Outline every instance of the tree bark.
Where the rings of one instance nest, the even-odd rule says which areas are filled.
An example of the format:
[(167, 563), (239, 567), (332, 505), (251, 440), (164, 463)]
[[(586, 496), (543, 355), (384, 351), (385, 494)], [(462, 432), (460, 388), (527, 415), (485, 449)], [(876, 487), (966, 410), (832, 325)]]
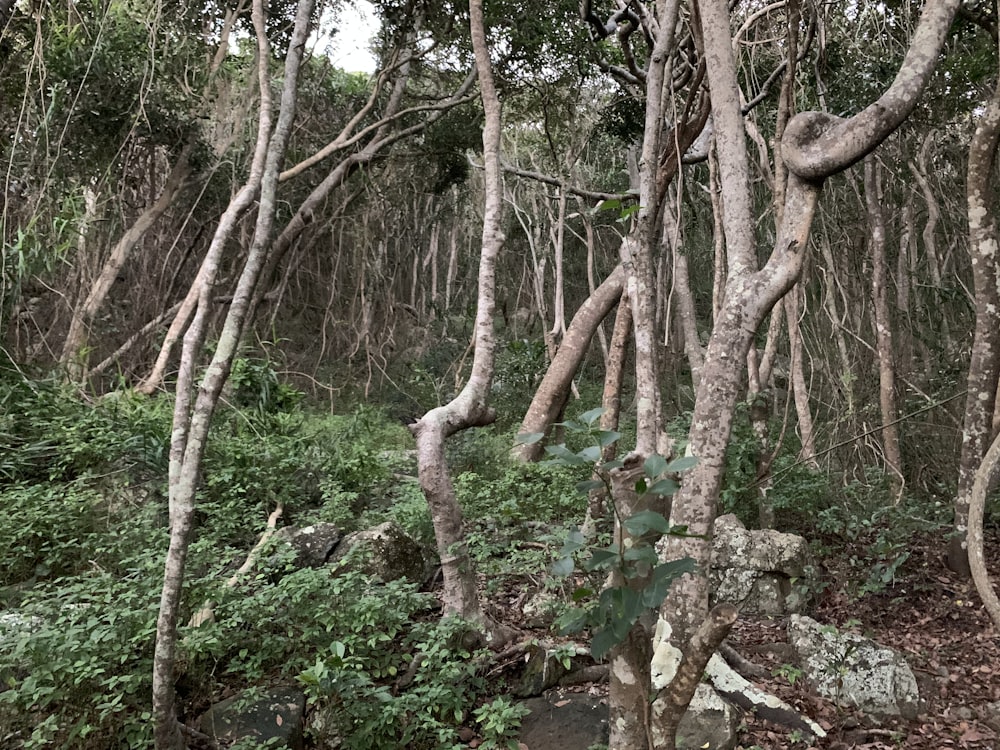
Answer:
[(969, 244), (974, 282), (976, 319), (969, 368), (957, 491), (954, 504), (954, 528), (948, 551), (948, 567), (967, 578), (971, 573), (968, 550), (970, 502), (977, 473), (991, 439), (993, 417), (1000, 377), (1000, 265), (997, 258), (1000, 235), (994, 212), (995, 196), (991, 181), (1000, 137), (1000, 81), (979, 122), (969, 148), (967, 179), (967, 206), (969, 226)]
[(903, 485), (902, 461), (896, 417), (895, 378), (892, 325), (888, 301), (888, 278), (886, 254), (886, 231), (876, 162), (872, 156), (865, 160), (864, 173), (866, 208), (870, 232), (870, 246), (872, 258), (872, 289), (874, 304), (874, 324), (876, 336), (876, 350), (879, 362), (879, 390), (882, 425), (883, 451), (895, 503), (901, 500)]
[[(520, 434), (547, 432), (562, 410), (569, 396), (570, 386), (593, 338), (598, 327), (621, 298), (624, 282), (624, 272), (620, 264), (580, 307), (572, 319), (564, 338), (537, 389), (519, 430)], [(530, 444), (517, 445), (513, 450), (513, 458), (525, 462), (536, 461), (541, 457), (544, 443), (539, 441)]]
[(984, 457), (976, 473), (971, 494), (969, 518), (968, 541), (968, 559), (972, 578), (985, 608), (990, 616), (995, 628), (1000, 628), (1000, 599), (992, 585), (984, 556), (983, 523), (987, 493), (997, 474), (997, 470), (1000, 465), (1000, 435), (998, 435)]
[(98, 276), (94, 281), (85, 299), (74, 310), (60, 358), (60, 363), (66, 370), (70, 381), (81, 383), (87, 376), (87, 363), (86, 350), (91, 325), (105, 303), (112, 286), (132, 252), (148, 231), (173, 203), (191, 172), (190, 157), (193, 146), (189, 141), (181, 150), (155, 202), (144, 210), (113, 247)]
[(253, 17), (258, 46), (261, 99), (258, 146), (254, 159), (255, 168), (263, 162), (261, 173), (253, 173), (249, 185), (256, 183), (260, 187), (249, 191), (261, 197), (253, 241), (213, 357), (202, 379), (194, 406), (190, 409), (195, 366), (203, 344), (203, 328), (193, 325), (186, 336), (181, 370), (178, 379), (171, 439), (169, 481), (170, 540), (165, 563), (164, 578), (156, 630), (153, 676), (153, 709), (155, 750), (177, 750), (186, 746), (175, 706), (174, 668), (177, 640), (177, 625), (187, 552), (193, 534), (195, 499), (210, 423), (239, 344), (254, 288), (270, 243), (276, 206), (277, 181), (291, 131), (296, 101), (299, 68), (308, 36), (314, 0), (300, 0), (285, 63), (283, 87), (277, 125), (271, 134), (270, 78), (267, 63), (270, 53), (266, 35), (262, 0), (254, 0)]
[[(909, 115), (931, 72), (957, 6), (957, 0), (938, 0), (927, 5), (895, 83), (876, 103), (847, 121), (817, 112), (799, 114), (790, 121), (782, 139), (782, 156), (789, 171), (783, 214), (773, 253), (762, 270), (754, 271), (753, 215), (750, 209), (746, 149), (730, 35), (728, 9), (724, 0), (701, 0), (699, 7), (716, 135), (729, 270), (725, 299), (709, 342), (694, 410), (688, 449), (700, 462), (688, 473), (672, 504), (670, 523), (684, 526), (697, 537), (666, 537), (660, 544), (661, 559), (672, 560), (690, 556), (700, 569), (675, 581), (660, 611), (653, 658), (671, 660), (671, 654), (681, 653), (707, 614), (711, 527), (714, 520), (736, 401), (741, 390), (743, 364), (756, 330), (771, 307), (794, 283), (800, 275), (812, 220), (823, 179), (864, 157)], [(666, 742), (671, 722), (654, 715), (654, 732)]]
[(482, 245), (479, 268), (474, 357), (470, 377), (457, 397), (445, 405), (432, 409), (410, 427), (417, 441), (419, 480), (430, 509), (444, 578), (442, 597), (444, 613), (457, 615), (483, 628), (489, 640), (500, 640), (503, 636), (496, 624), (488, 621), (482, 609), (476, 586), (475, 570), (465, 541), (461, 511), (449, 473), (445, 455), (445, 439), (466, 427), (486, 425), (496, 417), (486, 403), (494, 372), (495, 352), (494, 318), (495, 314), (495, 266), (505, 240), (502, 230), (502, 176), (500, 160), (501, 128), (501, 106), (492, 71), (484, 27), (482, 0), (470, 0), (470, 28), (485, 118), (483, 130), (484, 174), (484, 199)]

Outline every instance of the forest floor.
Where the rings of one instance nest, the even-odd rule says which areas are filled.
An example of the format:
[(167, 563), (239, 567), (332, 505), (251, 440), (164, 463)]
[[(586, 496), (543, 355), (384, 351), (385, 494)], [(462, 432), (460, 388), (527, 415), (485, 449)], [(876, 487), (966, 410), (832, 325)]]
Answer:
[[(865, 557), (866, 550), (842, 546), (821, 562), (830, 584), (809, 614), (820, 622), (863, 635), (903, 653), (913, 669), (919, 686), (923, 710), (915, 721), (881, 719), (876, 723), (852, 709), (840, 707), (816, 695), (788, 664), (790, 647), (786, 643), (787, 619), (740, 618), (729, 639), (740, 653), (775, 676), (757, 683), (820, 723), (828, 732), (827, 738), (808, 742), (786, 728), (746, 715), (737, 750), (846, 750), (851, 747), (868, 750), (964, 748), (970, 750), (1000, 750), (1000, 640), (971, 582), (962, 581), (944, 566), (940, 534), (925, 538), (915, 537), (909, 547), (909, 557), (892, 583), (876, 594), (849, 595), (839, 583), (857, 578), (856, 562)], [(1000, 573), (1000, 532), (986, 534), (990, 569)], [(606, 695), (606, 685), (588, 685), (572, 689), (595, 696)], [(559, 737), (561, 727), (546, 727), (548, 736)]]
[[(1000, 712), (988, 705), (1000, 702), (1000, 640), (971, 582), (961, 580), (947, 569), (942, 558), (943, 546), (939, 534), (929, 538), (913, 538), (909, 558), (894, 582), (883, 591), (852, 598), (833, 585), (810, 614), (819, 621), (855, 631), (904, 654), (916, 676), (923, 706), (920, 716), (914, 721), (881, 721), (876, 725), (855, 711), (844, 709), (811, 693), (801, 679), (792, 684), (778, 676), (763, 685), (820, 723), (828, 732), (828, 737), (813, 744), (793, 741), (786, 729), (747, 716), (741, 748), (757, 746), (771, 750), (826, 750), (906, 748), (910, 750), (939, 750), (943, 748), (1000, 749)], [(731, 639), (736, 648), (769, 671), (781, 673), (780, 650), (768, 646), (785, 640), (785, 621), (739, 620)], [(864, 550), (842, 549), (822, 563), (829, 574), (847, 576), (847, 564), (853, 554), (864, 555)], [(994, 533), (987, 536), (989, 569), (1000, 573), (1000, 535)]]

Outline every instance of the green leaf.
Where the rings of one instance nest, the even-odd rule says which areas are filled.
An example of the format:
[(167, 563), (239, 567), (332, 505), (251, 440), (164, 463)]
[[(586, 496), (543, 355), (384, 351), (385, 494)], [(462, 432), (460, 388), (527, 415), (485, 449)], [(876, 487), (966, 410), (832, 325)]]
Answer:
[(602, 430), (597, 435), (600, 446), (603, 448), (616, 442), (621, 438), (621, 433), (616, 431), (608, 430)]
[(676, 493), (679, 489), (679, 485), (672, 479), (665, 477), (656, 481), (647, 490), (648, 493), (660, 496), (670, 496)]
[(565, 445), (559, 444), (560, 445), (547, 446), (545, 449), (547, 453), (565, 465), (585, 465), (591, 463), (589, 460), (569, 450)]
[(603, 489), (605, 486), (603, 481), (594, 479), (595, 480), (590, 480), (582, 481), (576, 484), (577, 491), (581, 493), (588, 493), (593, 490), (599, 489)]
[(581, 609), (572, 609), (565, 612), (557, 618), (557, 623), (559, 627), (559, 632), (564, 635), (578, 632), (585, 628), (588, 624), (588, 611)]
[(670, 529), (670, 525), (663, 515), (654, 511), (646, 510), (638, 513), (625, 520), (622, 524), (628, 532), (634, 536), (640, 536), (651, 530), (661, 534), (668, 533)]
[(671, 582), (676, 578), (686, 573), (690, 573), (695, 571), (697, 566), (693, 558), (685, 557), (680, 559), (660, 564), (654, 568), (651, 578), (655, 582), (664, 581)]
[(553, 562), (550, 568), (551, 573), (558, 577), (565, 577), (570, 575), (576, 566), (572, 557), (562, 557)]
[(635, 490), (637, 494), (641, 495), (645, 493), (647, 489), (647, 485), (644, 478), (641, 478), (636, 481), (635, 486)]
[(591, 653), (594, 659), (599, 660), (603, 658), (610, 650), (622, 640), (615, 635), (611, 628), (602, 628), (594, 631), (591, 641)]
[(602, 201), (593, 209), (593, 213), (595, 213), (603, 211), (616, 210), (621, 208), (622, 202), (620, 199), (608, 199)]
[(580, 451), (578, 455), (584, 457), (589, 461), (595, 463), (600, 461), (601, 456), (600, 447), (596, 446), (589, 446)]
[(698, 462), (698, 458), (694, 456), (684, 456), (673, 460), (667, 465), (666, 469), (668, 472), (677, 473), (685, 471), (695, 466)]
[(602, 463), (599, 468), (604, 471), (610, 471), (616, 469), (622, 468), (624, 466), (624, 462), (618, 458), (613, 460)]
[(596, 548), (591, 551), (591, 557), (585, 564), (586, 570), (591, 571), (608, 567), (619, 559), (619, 553), (616, 547), (609, 548)]
[(577, 419), (591, 427), (604, 413), (605, 409), (601, 407), (598, 407), (587, 411), (579, 415)]
[(655, 550), (651, 545), (643, 544), (638, 546), (627, 549), (624, 554), (624, 559), (633, 562), (640, 561), (647, 562), (652, 565), (659, 561)]
[(643, 467), (644, 472), (649, 479), (654, 479), (662, 474), (667, 469), (667, 461), (661, 456), (657, 454), (652, 454), (646, 458)]
[(514, 445), (530, 445), (538, 442), (544, 438), (544, 432), (536, 432), (534, 433), (522, 433), (517, 435), (514, 441)]
[(591, 596), (594, 592), (590, 589), (585, 587), (579, 587), (573, 591), (571, 597), (574, 602), (577, 603)]

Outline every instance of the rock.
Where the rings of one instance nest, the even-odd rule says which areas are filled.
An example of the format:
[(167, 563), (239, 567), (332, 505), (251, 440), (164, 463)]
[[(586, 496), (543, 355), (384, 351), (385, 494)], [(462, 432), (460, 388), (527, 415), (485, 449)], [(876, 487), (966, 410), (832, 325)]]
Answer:
[(343, 538), (342, 532), (333, 524), (325, 523), (318, 523), (304, 528), (286, 527), (276, 531), (273, 538), (277, 542), (279, 550), (291, 548), (295, 555), (295, 564), (300, 567), (318, 568), (328, 561)]
[(712, 604), (721, 601), (734, 602), (745, 613), (769, 615), (779, 615), (798, 611), (804, 603), (793, 589), (791, 580), (803, 578), (809, 569), (811, 560), (806, 540), (799, 536), (771, 530), (747, 530), (734, 515), (728, 514), (715, 519), (712, 560)]
[(239, 739), (250, 740), (260, 747), (269, 741), (277, 743), (266, 746), (291, 750), (304, 750), (303, 717), (306, 700), (304, 693), (294, 688), (273, 688), (261, 696), (255, 691), (242, 693), (212, 706), (199, 720), (200, 731), (216, 740), (232, 743)]
[(424, 583), (432, 573), (434, 566), (430, 556), (422, 545), (411, 537), (394, 521), (388, 521), (369, 529), (347, 535), (337, 547), (331, 560), (346, 567), (352, 566), (355, 558), (363, 562), (358, 563), (360, 569), (385, 581), (405, 578), (418, 584)]
[(678, 750), (732, 750), (737, 744), (737, 734), (742, 715), (738, 709), (724, 699), (709, 685), (701, 683), (697, 688), (694, 696), (678, 727), (676, 746)]
[(543, 645), (536, 644), (526, 647), (526, 660), (518, 683), (512, 687), (512, 693), (519, 697), (529, 697), (539, 695), (549, 688), (555, 686), (569, 671), (557, 653), (547, 648)]
[(533, 698), (523, 703), (531, 712), (521, 720), (520, 741), (531, 750), (584, 750), (594, 745), (607, 745), (609, 738), (608, 707), (605, 701), (599, 697), (578, 693), (565, 693), (561, 691), (554, 691), (544, 697)]
[(534, 628), (550, 628), (558, 613), (562, 601), (552, 593), (545, 591), (540, 591), (531, 596), (522, 606), (522, 612), (525, 627)]
[(919, 711), (919, 692), (914, 674), (903, 656), (870, 640), (857, 635), (840, 633), (834, 628), (822, 625), (808, 617), (793, 615), (788, 626), (788, 639), (798, 654), (805, 677), (816, 692), (842, 705), (850, 705), (874, 716), (901, 716), (907, 719), (915, 719)]
[[(583, 750), (594, 745), (606, 745), (609, 740), (609, 710), (605, 699), (589, 695), (555, 690), (542, 697), (529, 699), (523, 703), (532, 712), (522, 719), (520, 741), (531, 750)], [(719, 697), (709, 685), (701, 683), (678, 729), (678, 750), (691, 750), (705, 748), (709, 750), (731, 750), (736, 746), (738, 728), (741, 716), (738, 710)]]

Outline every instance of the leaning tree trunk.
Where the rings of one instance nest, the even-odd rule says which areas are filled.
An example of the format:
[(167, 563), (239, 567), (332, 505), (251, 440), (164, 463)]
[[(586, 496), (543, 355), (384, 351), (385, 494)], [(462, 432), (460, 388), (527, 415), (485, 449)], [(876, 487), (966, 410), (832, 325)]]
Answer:
[(967, 385), (967, 393), (956, 497), (954, 507), (954, 532), (948, 549), (948, 565), (954, 571), (966, 577), (970, 575), (967, 541), (971, 534), (969, 523), (969, 505), (977, 472), (991, 440), (992, 420), (1000, 375), (1000, 264), (997, 257), (1000, 235), (994, 213), (995, 197), (991, 182), (1000, 135), (1000, 81), (978, 125), (969, 149), (967, 191), (970, 249), (974, 279), (976, 319)]
[[(600, 324), (621, 298), (624, 282), (624, 273), (620, 264), (580, 307), (574, 316), (556, 353), (535, 393), (521, 424), (520, 433), (543, 433), (548, 431), (561, 412), (568, 398), (572, 381)], [(513, 456), (518, 460), (528, 462), (538, 460), (542, 454), (543, 441), (519, 444), (513, 449)]]
[(773, 252), (764, 268), (756, 272), (753, 239), (754, 218), (751, 210), (745, 139), (729, 25), (729, 12), (725, 0), (701, 0), (699, 6), (720, 169), (724, 228), (728, 249), (729, 278), (724, 303), (713, 327), (692, 419), (688, 451), (699, 459), (673, 500), (670, 523), (686, 526), (693, 537), (668, 536), (661, 545), (661, 558), (669, 560), (690, 556), (699, 564), (699, 571), (676, 580), (660, 611), (653, 656), (653, 687), (659, 692), (653, 708), (651, 735), (659, 748), (674, 749), (677, 715), (686, 705), (683, 694), (676, 700), (675, 681), (681, 681), (694, 638), (708, 618), (708, 575), (710, 564), (710, 540), (737, 398), (741, 392), (742, 366), (757, 329), (772, 306), (794, 284), (801, 272), (810, 228), (823, 181), (866, 156), (910, 114), (931, 73), (958, 4), (957, 0), (933, 0), (927, 4), (900, 71), (889, 90), (875, 103), (848, 120), (816, 112), (799, 114), (790, 121), (782, 139), (782, 158), (790, 171), (781, 222)]
[(190, 156), (194, 145), (189, 141), (181, 150), (156, 200), (145, 209), (115, 244), (84, 300), (74, 309), (59, 361), (71, 381), (81, 383), (87, 376), (86, 354), (91, 325), (103, 307), (113, 284), (134, 249), (149, 230), (171, 205), (179, 194), (191, 171)]
[(283, 88), (277, 124), (271, 135), (271, 83), (267, 68), (270, 51), (267, 41), (262, 0), (254, 0), (253, 18), (258, 44), (261, 99), (260, 131), (253, 165), (259, 165), (263, 156), (263, 173), (252, 173), (251, 183), (259, 183), (259, 205), (254, 237), (213, 357), (203, 376), (193, 408), (189, 408), (193, 391), (194, 370), (204, 341), (203, 325), (192, 325), (187, 334), (178, 378), (171, 438), (169, 480), (170, 541), (167, 553), (156, 632), (153, 674), (153, 710), (155, 750), (176, 750), (187, 747), (182, 725), (177, 718), (174, 669), (177, 641), (177, 625), (186, 558), (193, 532), (195, 501), (210, 423), (239, 345), (254, 288), (270, 244), (276, 205), (277, 182), (293, 123), (299, 68), (308, 35), (314, 0), (300, 0), (285, 63)]
[(485, 628), (488, 639), (500, 636), (496, 624), (488, 621), (482, 609), (477, 590), (475, 572), (464, 535), (462, 514), (449, 473), (445, 455), (445, 441), (449, 436), (469, 427), (490, 424), (496, 416), (486, 403), (494, 372), (496, 344), (494, 330), (495, 302), (495, 265), (505, 240), (502, 230), (502, 198), (500, 152), (501, 130), (501, 107), (493, 76), (484, 28), (482, 0), (470, 0), (470, 27), (485, 117), (483, 131), (485, 197), (474, 339), (475, 347), (472, 371), (462, 391), (448, 404), (432, 409), (411, 427), (417, 443), (419, 480), (430, 509), (444, 578), (442, 596), (444, 613), (458, 615)]

